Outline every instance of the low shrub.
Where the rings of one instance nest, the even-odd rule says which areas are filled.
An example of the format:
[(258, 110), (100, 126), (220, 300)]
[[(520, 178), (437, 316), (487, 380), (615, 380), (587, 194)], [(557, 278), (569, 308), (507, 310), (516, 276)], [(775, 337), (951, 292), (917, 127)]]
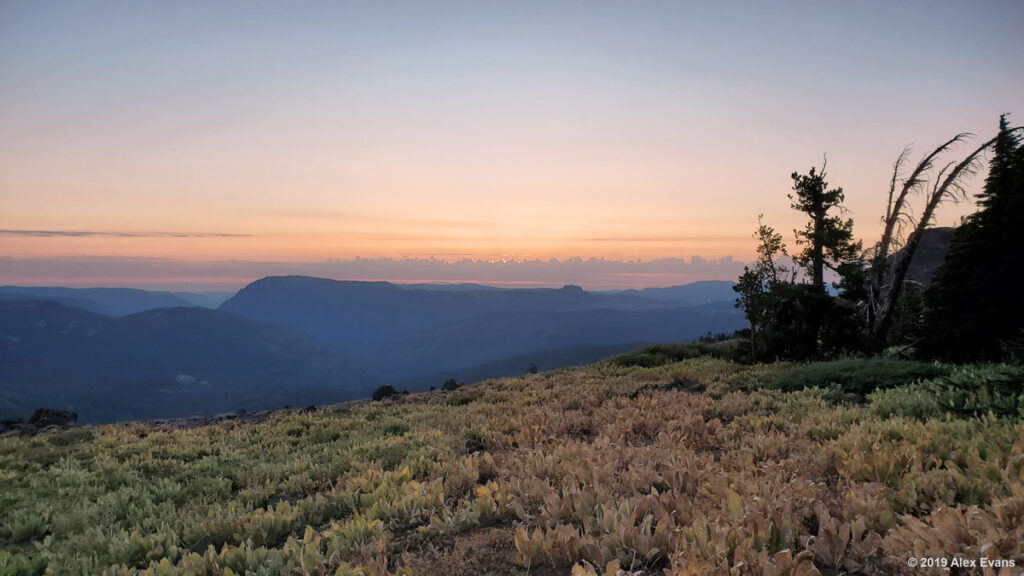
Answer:
[(822, 388), (837, 388), (845, 393), (865, 396), (876, 390), (882, 390), (912, 384), (920, 380), (940, 377), (949, 374), (949, 367), (937, 364), (881, 358), (847, 358), (838, 360), (801, 365), (779, 373), (765, 383), (766, 387), (789, 391), (815, 387)]
[(650, 368), (674, 363), (703, 356), (724, 356), (729, 348), (707, 343), (672, 343), (650, 346), (610, 358), (607, 362), (620, 367), (641, 367)]
[(926, 386), (918, 385), (910, 385), (884, 390), (879, 390), (869, 395), (871, 405), (870, 410), (873, 414), (881, 418), (888, 418), (900, 416), (922, 420), (942, 415), (942, 410), (935, 396)]
[(946, 414), (962, 417), (978, 417), (991, 413), (998, 417), (1024, 417), (1024, 368), (1004, 365), (966, 366), (958, 367), (946, 376), (923, 381), (907, 386), (877, 392), (871, 395), (872, 406), (870, 411), (881, 417), (903, 416), (922, 420)]
[(386, 398), (401, 395), (393, 386), (389, 385), (382, 385), (375, 390), (372, 394), (372, 400), (376, 401), (380, 401)]

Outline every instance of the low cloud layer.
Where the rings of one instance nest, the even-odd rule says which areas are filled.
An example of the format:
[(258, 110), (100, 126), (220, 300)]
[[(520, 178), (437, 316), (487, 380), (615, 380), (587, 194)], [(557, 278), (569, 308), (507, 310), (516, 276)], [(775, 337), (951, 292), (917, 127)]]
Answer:
[(163, 232), (102, 231), (62, 230), (36, 230), (14, 229), (0, 229), (0, 236), (47, 237), (103, 237), (126, 238), (198, 238), (221, 237), (249, 237), (249, 234), (215, 233)]
[(474, 282), (499, 286), (557, 286), (573, 284), (589, 289), (617, 289), (677, 285), (703, 280), (733, 280), (740, 274), (745, 263), (732, 258), (706, 259), (696, 256), (688, 260), (672, 258), (643, 261), (622, 261), (602, 259), (585, 259), (508, 261), (374, 258), (309, 262), (201, 261), (117, 257), (0, 258), (0, 284), (26, 285), (99, 286), (129, 286), (152, 289), (191, 290), (237, 290), (253, 280), (272, 275), (304, 275), (347, 280), (382, 280), (404, 283), (427, 282)]

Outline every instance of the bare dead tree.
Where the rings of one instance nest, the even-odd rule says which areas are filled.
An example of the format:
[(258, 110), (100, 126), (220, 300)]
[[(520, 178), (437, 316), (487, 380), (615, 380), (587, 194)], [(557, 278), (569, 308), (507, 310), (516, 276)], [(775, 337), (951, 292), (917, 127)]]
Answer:
[(887, 288), (886, 279), (890, 254), (900, 249), (906, 241), (904, 227), (915, 222), (909, 200), (912, 195), (920, 193), (927, 181), (928, 172), (932, 169), (937, 158), (956, 144), (971, 137), (970, 133), (960, 133), (935, 149), (920, 161), (910, 175), (900, 183), (902, 170), (908, 159), (911, 150), (909, 146), (903, 150), (894, 164), (885, 216), (883, 220), (884, 225), (882, 237), (875, 247), (871, 259), (869, 297), (867, 304), (867, 319), (872, 331), (874, 331), (880, 311), (886, 307), (883, 298)]
[[(971, 137), (969, 133), (961, 133), (938, 147), (918, 163), (913, 172), (903, 182), (897, 195), (896, 190), (902, 168), (909, 154), (909, 148), (904, 149), (895, 163), (890, 187), (882, 237), (874, 250), (870, 272), (870, 285), (867, 314), (872, 336), (878, 344), (883, 343), (892, 321), (892, 316), (912, 260), (924, 231), (930, 225), (936, 210), (943, 202), (964, 200), (968, 197), (963, 185), (964, 180), (978, 171), (980, 155), (995, 143), (996, 137), (984, 143), (958, 163), (949, 161), (938, 172), (929, 190), (928, 185), (928, 174), (933, 170), (938, 157), (955, 145)], [(924, 194), (924, 209), (919, 218), (913, 216), (909, 199), (915, 194)], [(904, 226), (914, 226), (908, 236), (904, 234)], [(897, 252), (898, 256), (890, 263), (890, 255)], [(1020, 130), (1024, 127), (1017, 127), (1012, 130)]]

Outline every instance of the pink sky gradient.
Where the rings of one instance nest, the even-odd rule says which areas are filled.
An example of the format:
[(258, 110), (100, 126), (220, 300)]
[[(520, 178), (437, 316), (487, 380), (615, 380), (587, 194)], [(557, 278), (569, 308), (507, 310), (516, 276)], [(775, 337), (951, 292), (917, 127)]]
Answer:
[[(211, 265), (230, 261), (291, 263), (313, 269), (325, 260), (364, 257), (459, 260), (604, 258), (619, 261), (702, 258), (752, 260), (757, 215), (787, 234), (803, 223), (789, 208), (790, 174), (828, 161), (829, 180), (844, 189), (857, 234), (869, 244), (878, 235), (892, 163), (905, 145), (915, 144), (915, 159), (961, 130), (991, 136), (1002, 112), (1022, 112), (1024, 50), (1018, 36), (1024, 4), (991, 1), (975, 3), (706, 4), (664, 3), (457, 2), (264, 4), (0, 3), (0, 257), (0, 282), (31, 283), (171, 285), (203, 283), (187, 270), (204, 270), (210, 287), (275, 272), (277, 263), (225, 279)], [(90, 273), (71, 263), (79, 257), (157, 258), (184, 263), (141, 276), (118, 269)], [(680, 274), (670, 282), (699, 275), (668, 269), (588, 280), (596, 285), (665, 285), (655, 274)], [(973, 208), (970, 203), (943, 208), (935, 224), (952, 225)], [(19, 261), (49, 262), (29, 277)], [(734, 279), (736, 271), (725, 267), (706, 273)], [(508, 281), (559, 283), (547, 276)]]

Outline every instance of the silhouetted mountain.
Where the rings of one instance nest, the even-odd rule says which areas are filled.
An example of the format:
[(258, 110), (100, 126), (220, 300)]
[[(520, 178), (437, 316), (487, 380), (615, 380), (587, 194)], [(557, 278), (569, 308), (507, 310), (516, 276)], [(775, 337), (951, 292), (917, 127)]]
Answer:
[(17, 287), (0, 287), (0, 303), (7, 301), (48, 301), (57, 303), (94, 313), (109, 316), (105, 309), (104, 309), (94, 301), (82, 298), (57, 296), (40, 296), (27, 292), (20, 292), (13, 290), (8, 291), (7, 288), (19, 288)]
[(336, 401), (367, 393), (354, 387), (371, 383), (339, 359), (339, 355), (310, 339), (277, 326), (265, 325), (224, 312), (195, 307), (158, 309), (116, 319), (46, 300), (12, 299), (0, 301), (0, 412), (26, 414), (41, 406), (77, 411), (85, 421), (101, 421), (178, 416), (280, 406), (288, 403)]
[(632, 289), (614, 292), (618, 294), (638, 296), (670, 303), (681, 306), (697, 306), (717, 302), (734, 302), (736, 298), (736, 292), (732, 289), (736, 282), (728, 281), (699, 281), (690, 284), (659, 288)]
[(0, 290), (0, 298), (25, 297), (55, 301), (100, 314), (112, 316), (123, 316), (153, 309), (196, 305), (170, 292), (158, 292), (124, 288), (83, 288), (2, 286)]

